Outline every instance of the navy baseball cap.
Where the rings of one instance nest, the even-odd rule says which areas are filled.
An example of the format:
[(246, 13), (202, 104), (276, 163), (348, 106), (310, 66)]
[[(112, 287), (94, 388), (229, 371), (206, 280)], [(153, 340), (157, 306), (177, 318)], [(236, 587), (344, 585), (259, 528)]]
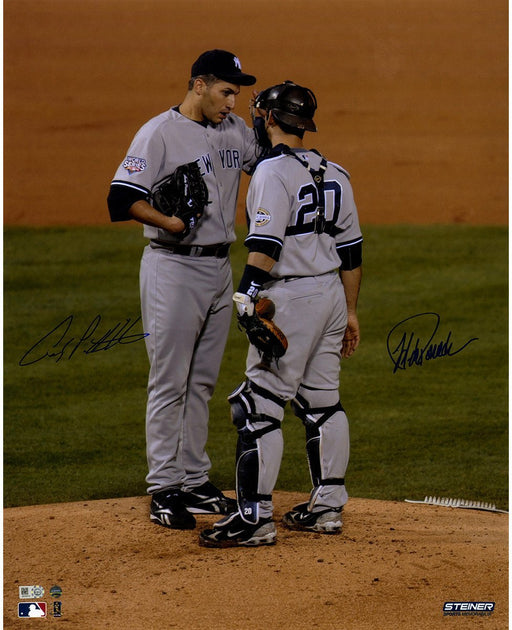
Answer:
[(194, 63), (191, 69), (191, 77), (211, 74), (220, 79), (233, 84), (246, 86), (253, 85), (256, 81), (256, 77), (242, 72), (240, 61), (237, 56), (230, 52), (218, 49), (203, 52)]

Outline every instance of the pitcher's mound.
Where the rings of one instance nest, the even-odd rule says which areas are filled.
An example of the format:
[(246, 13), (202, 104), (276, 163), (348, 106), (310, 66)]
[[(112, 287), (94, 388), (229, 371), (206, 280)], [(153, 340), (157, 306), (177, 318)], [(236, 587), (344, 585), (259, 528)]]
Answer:
[[(286, 510), (307, 498), (304, 494), (276, 492), (275, 497), (278, 544), (263, 548), (208, 549), (198, 546), (198, 531), (213, 524), (217, 517), (198, 516), (198, 528), (191, 531), (168, 530), (148, 521), (149, 497), (141, 497), (4, 509), (4, 628), (19, 628), (18, 607), (20, 586), (40, 585), (46, 590), (39, 602), (46, 602), (49, 619), (75, 629), (150, 630), (157, 628), (192, 630), (271, 630), (283, 628), (378, 630), (439, 629), (451, 621), (442, 613), (445, 601), (496, 602), (491, 617), (471, 615), (471, 628), (507, 628), (508, 610), (508, 514), (352, 498), (344, 510), (344, 526), (342, 535), (306, 534), (287, 530), (278, 522)], [(62, 596), (56, 600), (50, 593), (52, 585), (62, 587)], [(60, 602), (61, 618), (52, 617), (54, 602)]]

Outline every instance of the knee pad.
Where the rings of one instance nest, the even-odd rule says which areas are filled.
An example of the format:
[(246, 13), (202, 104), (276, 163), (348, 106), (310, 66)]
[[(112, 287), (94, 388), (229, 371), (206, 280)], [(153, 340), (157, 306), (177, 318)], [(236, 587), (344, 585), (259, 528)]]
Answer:
[(228, 397), (231, 408), (232, 420), (238, 431), (238, 437), (236, 455), (236, 492), (240, 513), (243, 519), (250, 523), (257, 523), (259, 519), (259, 510), (258, 505), (260, 501), (271, 500), (271, 494), (263, 494), (259, 492), (261, 472), (259, 444), (260, 438), (266, 434), (281, 428), (280, 420), (267, 415), (257, 413), (252, 391), (249, 383), (245, 381)]
[[(292, 406), (296, 416), (300, 418), (304, 425), (306, 434), (306, 451), (311, 479), (314, 488), (329, 485), (344, 485), (345, 481), (343, 477), (323, 477), (322, 472), (322, 450), (321, 445), (322, 427), (336, 412), (344, 412), (337, 393), (329, 390), (314, 390), (313, 394), (308, 394), (308, 398), (313, 398), (316, 406), (312, 405), (304, 395), (298, 392), (292, 402)], [(321, 406), (321, 401), (326, 404)]]
[(231, 414), (232, 422), (238, 430), (242, 429), (246, 424), (247, 420), (255, 413), (255, 406), (251, 391), (248, 386), (246, 381), (243, 381), (228, 397), (228, 401), (231, 407)]

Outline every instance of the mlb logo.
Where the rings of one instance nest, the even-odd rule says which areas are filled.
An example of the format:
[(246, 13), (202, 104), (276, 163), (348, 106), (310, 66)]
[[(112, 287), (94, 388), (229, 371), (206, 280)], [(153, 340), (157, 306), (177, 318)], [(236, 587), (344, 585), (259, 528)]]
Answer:
[(47, 616), (47, 607), (46, 603), (42, 602), (28, 602), (24, 603), (18, 603), (18, 618), (41, 618)]

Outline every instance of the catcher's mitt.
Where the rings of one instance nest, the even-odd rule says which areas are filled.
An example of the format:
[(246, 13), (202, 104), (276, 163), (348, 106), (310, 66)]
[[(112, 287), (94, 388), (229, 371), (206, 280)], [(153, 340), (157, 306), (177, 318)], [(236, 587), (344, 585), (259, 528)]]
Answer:
[(282, 331), (272, 320), (274, 312), (274, 306), (271, 300), (267, 298), (263, 298), (256, 303), (255, 311), (253, 315), (242, 314), (238, 316), (239, 327), (244, 330), (250, 343), (259, 351), (263, 358), (270, 361), (281, 357), (286, 353), (288, 346), (288, 342), (285, 335)]
[(185, 229), (179, 236), (183, 238), (196, 228), (203, 215), (205, 208), (209, 201), (207, 187), (196, 162), (191, 162), (180, 166), (170, 175), (160, 182), (153, 193), (153, 204), (156, 209), (168, 216), (174, 216), (182, 220), (185, 225)]

